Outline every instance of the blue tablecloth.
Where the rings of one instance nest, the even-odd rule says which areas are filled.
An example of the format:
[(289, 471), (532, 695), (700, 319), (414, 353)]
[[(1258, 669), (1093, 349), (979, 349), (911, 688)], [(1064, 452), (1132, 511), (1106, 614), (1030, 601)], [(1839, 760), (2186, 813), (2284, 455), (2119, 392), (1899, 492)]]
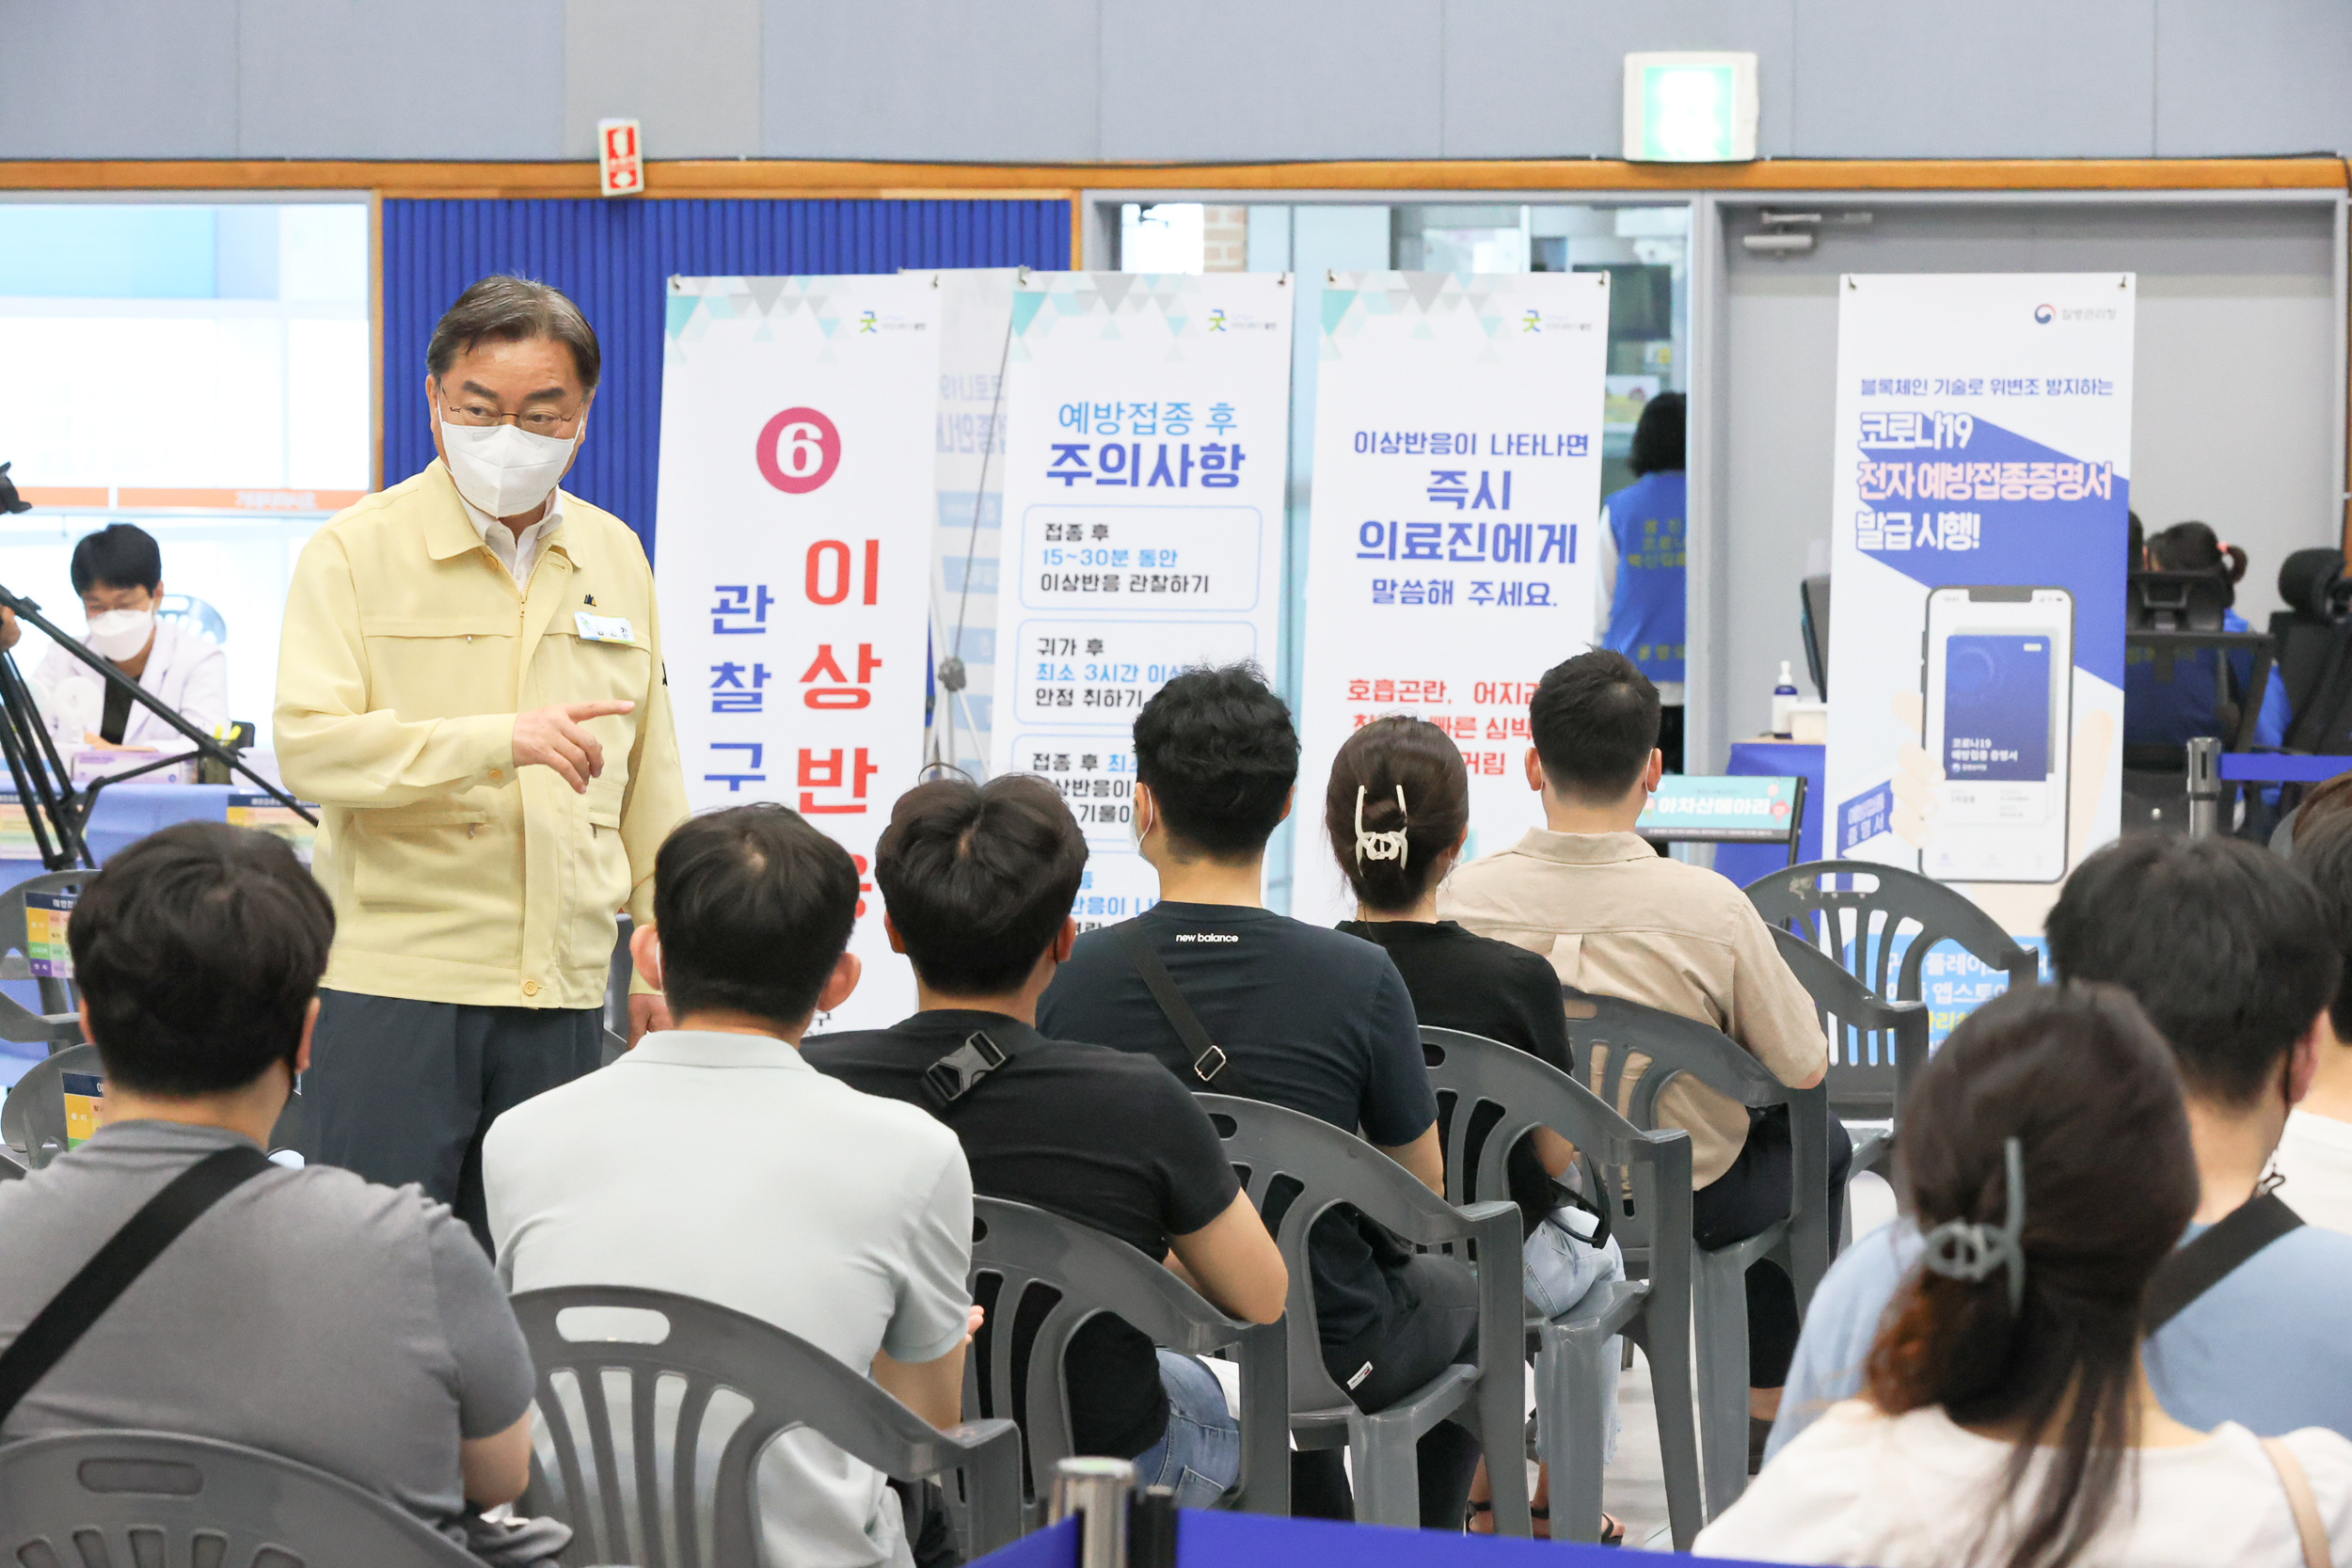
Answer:
[[(225, 821), (230, 796), (253, 792), (252, 784), (218, 785), (133, 783), (107, 786), (100, 792), (86, 832), (93, 854), (102, 865), (114, 852), (157, 830), (185, 820)], [(0, 859), (0, 888), (41, 872), (38, 860)]]
[[(1735, 741), (1725, 772), (1736, 777), (1803, 776), (1807, 782), (1799, 859), (1806, 863), (1822, 858), (1822, 827), (1824, 805), (1825, 748), (1821, 745), (1772, 740)], [(1779, 845), (1725, 844), (1715, 847), (1715, 868), (1741, 887), (1788, 865), (1787, 849)]]
[[(185, 820), (226, 821), (229, 797), (252, 790), (249, 783), (241, 786), (135, 783), (109, 786), (101, 791), (86, 832), (93, 855), (102, 863), (116, 851), (159, 829)], [(0, 1041), (0, 1088), (10, 1085), (47, 1052), (45, 1046)], [(0, 859), (0, 890), (43, 873), (44, 868), (37, 859)], [(40, 1009), (37, 987), (30, 981), (8, 981), (0, 988), (30, 1009)]]

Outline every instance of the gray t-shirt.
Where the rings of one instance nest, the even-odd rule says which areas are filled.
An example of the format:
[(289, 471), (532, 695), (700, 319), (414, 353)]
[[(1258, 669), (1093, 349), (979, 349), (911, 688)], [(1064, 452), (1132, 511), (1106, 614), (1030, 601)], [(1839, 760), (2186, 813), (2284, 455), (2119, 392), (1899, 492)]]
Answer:
[[(241, 1185), (205, 1212), (135, 1281), (13, 1412), (0, 1438), (97, 1429), (146, 1428), (218, 1438), (275, 1452), (354, 1481), (445, 1530), (464, 1510), (458, 1443), (502, 1432), (524, 1415), (534, 1392), (530, 1353), (489, 1262), (467, 1227), (419, 1189), (375, 1186), (342, 1169), (272, 1169)], [(0, 1185), (0, 1346), (13, 1339), (143, 1203), (198, 1159), (243, 1140), (233, 1132), (140, 1120), (103, 1127), (87, 1144), (22, 1180)]]

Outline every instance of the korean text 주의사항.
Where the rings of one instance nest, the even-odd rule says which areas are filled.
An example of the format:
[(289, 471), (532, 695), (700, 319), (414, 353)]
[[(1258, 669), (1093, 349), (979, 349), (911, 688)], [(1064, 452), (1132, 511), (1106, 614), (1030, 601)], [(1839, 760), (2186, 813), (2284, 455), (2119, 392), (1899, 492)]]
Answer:
[(1044, 476), (1072, 487), (1083, 481), (1099, 487), (1169, 488), (1234, 488), (1240, 483), (1240, 472), (1247, 455), (1239, 442), (1153, 443), (1149, 456), (1145, 442), (1053, 442), (1054, 457)]

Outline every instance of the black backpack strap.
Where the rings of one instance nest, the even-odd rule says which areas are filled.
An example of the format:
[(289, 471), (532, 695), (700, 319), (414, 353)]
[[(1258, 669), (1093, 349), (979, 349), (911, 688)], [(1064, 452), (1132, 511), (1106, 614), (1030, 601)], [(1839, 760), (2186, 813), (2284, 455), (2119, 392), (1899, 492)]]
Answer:
[(146, 1202), (0, 1354), (0, 1425), (4, 1425), (23, 1398), (56, 1366), (126, 1289), (188, 1227), (224, 1196), (245, 1182), (273, 1167), (264, 1153), (248, 1143), (222, 1148), (189, 1166)]
[(1193, 1086), (1230, 1096), (1256, 1098), (1235, 1062), (1214, 1040), (1168, 973), (1137, 918), (1108, 928), (1118, 935), (1153, 999), (1185, 1048), (1184, 1064), (1168, 1064)]
[(2305, 1223), (2276, 1193), (2264, 1191), (2168, 1257), (2151, 1279), (2142, 1307), (2142, 1332), (2151, 1336), (2265, 1246)]

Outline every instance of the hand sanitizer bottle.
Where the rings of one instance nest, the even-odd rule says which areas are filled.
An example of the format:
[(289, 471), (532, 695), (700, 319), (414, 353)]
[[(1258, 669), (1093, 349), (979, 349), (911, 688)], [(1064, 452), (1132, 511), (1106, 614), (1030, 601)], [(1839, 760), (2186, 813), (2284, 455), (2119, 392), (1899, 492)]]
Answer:
[(1781, 662), (1778, 683), (1772, 692), (1771, 706), (1771, 733), (1774, 737), (1787, 738), (1792, 735), (1791, 712), (1799, 698), (1799, 693), (1794, 682), (1790, 661), (1785, 660)]

